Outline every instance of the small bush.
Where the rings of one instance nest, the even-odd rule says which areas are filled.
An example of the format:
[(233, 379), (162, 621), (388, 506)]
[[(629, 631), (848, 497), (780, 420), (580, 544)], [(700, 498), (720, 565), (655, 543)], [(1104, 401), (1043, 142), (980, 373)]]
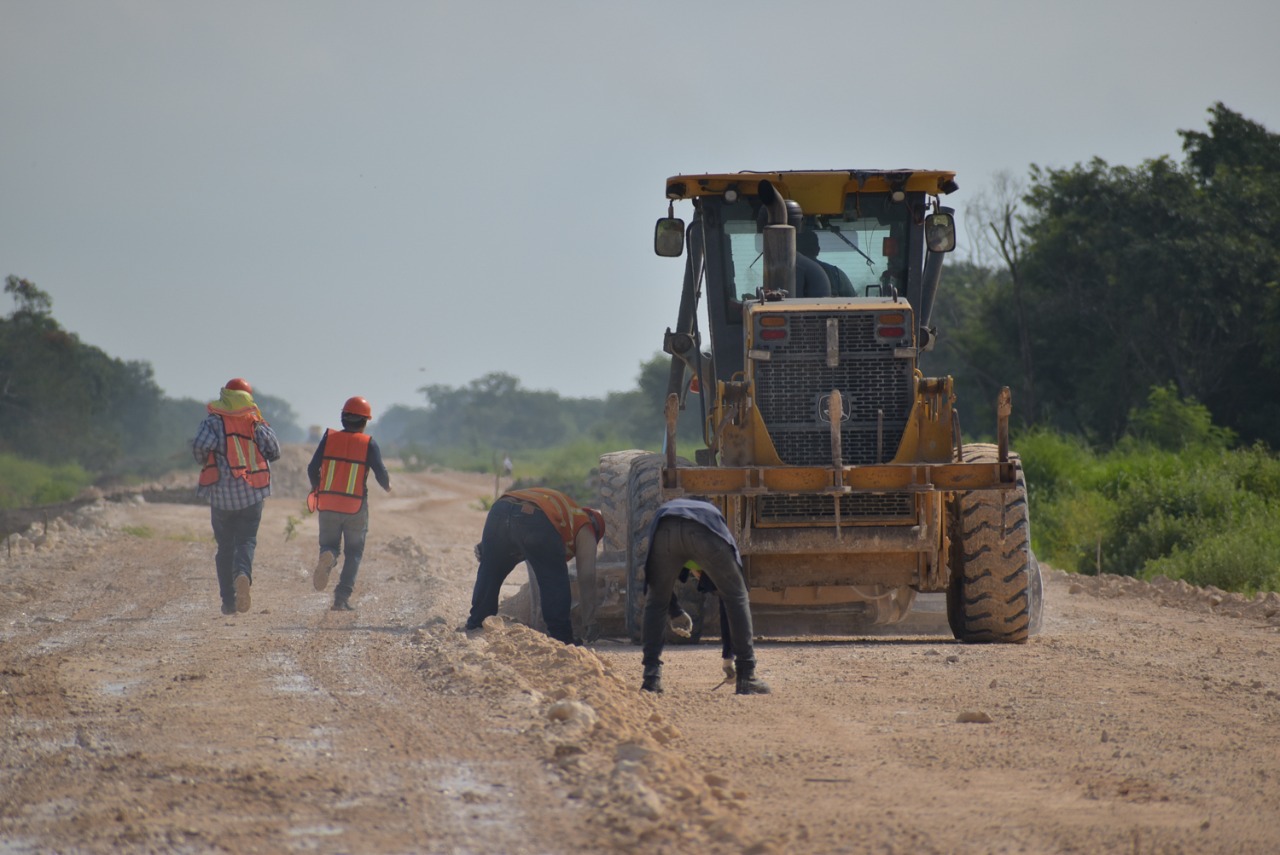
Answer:
[(1179, 397), (1173, 384), (1151, 387), (1145, 406), (1130, 412), (1128, 435), (1140, 442), (1150, 444), (1160, 449), (1174, 452), (1197, 448), (1224, 450), (1235, 444), (1236, 438), (1234, 432), (1214, 425), (1209, 410), (1195, 399)]
[(1146, 561), (1168, 555), (1230, 525), (1259, 499), (1241, 490), (1239, 483), (1221, 457), (1197, 460), (1190, 457), (1176, 459), (1164, 451), (1145, 456), (1126, 455), (1128, 469), (1124, 478), (1113, 481), (1106, 494), (1115, 504), (1113, 546), (1110, 552), (1121, 573), (1135, 574)]
[(1081, 491), (1038, 504), (1031, 501), (1033, 550), (1060, 569), (1090, 575), (1100, 572), (1116, 572), (1110, 568), (1110, 556), (1103, 553), (1103, 547), (1110, 548), (1115, 511), (1113, 503), (1097, 492)]
[(1206, 533), (1202, 539), (1167, 556), (1149, 561), (1142, 570), (1141, 577), (1149, 579), (1162, 575), (1200, 586), (1212, 585), (1224, 590), (1251, 593), (1263, 590), (1280, 590), (1280, 506), (1270, 505), (1253, 511), (1226, 530), (1214, 533)]
[(1064, 435), (1049, 430), (1035, 429), (1017, 438), (1017, 450), (1022, 460), (1029, 492), (1032, 496), (1048, 502), (1058, 495), (1072, 493), (1097, 465), (1095, 456), (1082, 439)]
[[(1280, 588), (1280, 461), (1262, 446), (1224, 451), (1218, 438), (1194, 412), (1193, 417), (1157, 419), (1155, 424), (1185, 424), (1200, 439), (1176, 452), (1132, 437), (1104, 455), (1096, 455), (1079, 440), (1034, 430), (1017, 443), (1027, 476), (1032, 518), (1033, 549), (1050, 564), (1077, 573), (1103, 572), (1148, 577), (1160, 574), (1238, 592)], [(1185, 415), (1186, 402), (1171, 402), (1154, 396), (1172, 412)], [(1174, 444), (1165, 433), (1161, 446)], [(1149, 437), (1159, 434), (1149, 427)]]
[(0, 508), (13, 508), (37, 506), (72, 500), (82, 489), (93, 483), (90, 474), (76, 462), (54, 466), (5, 454), (0, 454)]

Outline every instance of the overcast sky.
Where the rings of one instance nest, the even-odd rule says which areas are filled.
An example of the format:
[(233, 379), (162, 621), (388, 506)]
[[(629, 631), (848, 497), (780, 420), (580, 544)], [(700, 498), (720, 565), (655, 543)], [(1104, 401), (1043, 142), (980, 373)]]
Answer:
[(114, 357), (150, 362), (166, 395), (207, 400), (233, 375), (291, 403), (302, 424), (333, 424), (347, 396), (366, 395), (378, 414), (394, 403), (421, 406), (425, 384), (462, 385), (493, 370), (513, 373), (525, 386), (582, 398), (630, 388), (676, 315), (683, 262), (652, 255), (652, 221), (665, 214), (664, 180), (677, 173), (820, 168), (955, 169), (962, 191), (948, 198), (959, 210), (1002, 170), (1024, 176), (1030, 163), (1062, 168), (1097, 157), (1128, 166), (1164, 154), (1182, 158), (1177, 129), (1204, 130), (1215, 100), (1280, 133), (1280, 4), (1276, 0), (866, 3), (554, 0), (487, 2), (205, 2), (0, 0), (0, 274), (28, 278), (52, 296), (57, 321)]

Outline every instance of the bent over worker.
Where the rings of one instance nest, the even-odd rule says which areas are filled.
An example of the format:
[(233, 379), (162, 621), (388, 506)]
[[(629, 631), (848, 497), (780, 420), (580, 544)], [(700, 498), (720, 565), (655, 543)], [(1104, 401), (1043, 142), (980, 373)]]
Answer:
[(683, 570), (688, 567), (710, 579), (719, 594), (734, 656), (737, 694), (767, 694), (771, 691), (768, 685), (755, 676), (756, 662), (753, 643), (753, 631), (747, 590), (741, 567), (741, 554), (720, 510), (706, 501), (681, 498), (664, 503), (656, 512), (649, 529), (649, 550), (645, 567), (647, 593), (642, 621), (643, 676), (641, 689), (662, 693), (661, 661), (674, 587)]
[(313, 571), (313, 587), (318, 591), (324, 590), (340, 553), (344, 555), (342, 571), (334, 591), (333, 611), (352, 611), (350, 600), (363, 554), (368, 528), (367, 478), (371, 470), (384, 491), (391, 492), (389, 476), (376, 441), (363, 431), (371, 415), (371, 406), (365, 398), (357, 396), (347, 399), (340, 413), (342, 431), (326, 430), (307, 469), (312, 488), (307, 507), (319, 512), (319, 555)]
[(199, 426), (192, 443), (194, 458), (203, 465), (198, 479), (197, 496), (208, 500), (211, 508), (211, 522), (216, 544), (215, 566), (224, 615), (247, 612), (251, 606), (252, 575), (257, 536), (266, 497), (270, 495), (271, 476), (269, 463), (280, 458), (280, 447), (275, 433), (262, 416), (252, 396), (252, 386), (242, 378), (233, 378), (221, 390), (219, 399), (207, 405), (208, 414)]
[(571, 594), (567, 561), (576, 557), (584, 634), (589, 639), (595, 635), (596, 590), (595, 555), (598, 542), (603, 538), (605, 526), (602, 514), (597, 509), (581, 507), (564, 493), (546, 488), (529, 488), (505, 492), (492, 506), (486, 519), (481, 541), (476, 548), (479, 565), (466, 630), (480, 629), (486, 617), (496, 614), (501, 586), (518, 562), (525, 561), (539, 589), (541, 610), (550, 636), (567, 644), (574, 643), (571, 619)]

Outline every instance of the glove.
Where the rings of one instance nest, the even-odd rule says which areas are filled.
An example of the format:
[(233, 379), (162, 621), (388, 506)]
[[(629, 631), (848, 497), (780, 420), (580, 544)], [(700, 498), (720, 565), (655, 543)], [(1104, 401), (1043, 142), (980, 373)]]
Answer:
[(478, 562), (482, 560), (482, 543), (478, 543), (474, 546), (473, 550), (475, 558)]
[(673, 617), (669, 619), (670, 627), (673, 633), (682, 638), (690, 638), (692, 633), (693, 623), (692, 619), (688, 613), (681, 610), (679, 617)]
[(733, 680), (736, 676), (735, 666), (733, 658), (724, 658), (722, 661), (722, 669), (727, 680)]

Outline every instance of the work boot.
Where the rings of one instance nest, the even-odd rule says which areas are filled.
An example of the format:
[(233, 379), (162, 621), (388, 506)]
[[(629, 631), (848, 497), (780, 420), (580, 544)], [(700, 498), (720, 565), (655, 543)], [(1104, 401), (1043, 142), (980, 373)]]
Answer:
[(250, 577), (243, 573), (236, 575), (233, 582), (235, 610), (240, 613), (244, 613), (249, 611), (251, 607), (251, 597), (250, 593), (251, 583)]
[(641, 690), (656, 693), (660, 693), (664, 692), (661, 680), (661, 665), (644, 665)]
[(330, 609), (334, 611), (355, 611), (354, 607), (349, 602), (347, 597), (336, 597)]
[(236, 614), (236, 606), (233, 600), (230, 602), (224, 602), (221, 607), (221, 615), (232, 615)]
[(735, 693), (740, 695), (757, 694), (771, 694), (771, 688), (763, 681), (755, 676), (755, 662), (738, 661), (736, 665), (736, 688)]
[(337, 556), (332, 552), (325, 550), (320, 552), (316, 563), (313, 570), (313, 586), (316, 591), (323, 591), (327, 586), (331, 571), (335, 565)]

